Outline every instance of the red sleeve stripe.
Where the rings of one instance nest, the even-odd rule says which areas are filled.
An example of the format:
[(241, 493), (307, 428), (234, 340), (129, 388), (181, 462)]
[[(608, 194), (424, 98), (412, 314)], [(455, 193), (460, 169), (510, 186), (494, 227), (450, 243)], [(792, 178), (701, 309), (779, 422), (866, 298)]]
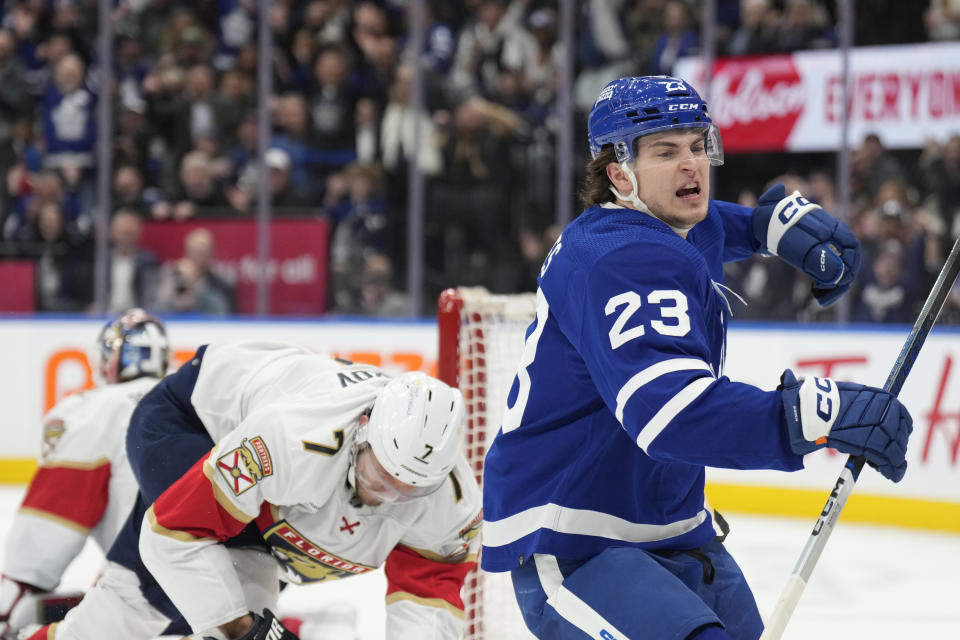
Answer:
[(385, 564), (385, 571), (388, 583), (387, 592), (388, 603), (400, 599), (410, 599), (429, 606), (442, 606), (458, 611), (461, 616), (464, 608), (460, 593), (466, 574), (475, 566), (474, 562), (447, 563), (426, 558), (406, 547), (397, 546), (390, 553)]
[(277, 506), (264, 501), (261, 507), (261, 512), (255, 520), (257, 526), (261, 532), (265, 532), (279, 521), (279, 510)]
[(109, 461), (105, 460), (100, 464), (92, 467), (78, 468), (68, 466), (40, 467), (31, 481), (21, 508), (48, 514), (54, 518), (71, 522), (77, 527), (88, 530), (96, 525), (102, 517), (107, 506), (109, 497), (109, 484), (111, 469)]
[(217, 489), (204, 473), (204, 464), (208, 457), (199, 460), (179, 479), (160, 495), (151, 507), (155, 518), (155, 523), (175, 536), (179, 531), (195, 538), (214, 538), (220, 541), (224, 541), (238, 534), (252, 518), (235, 509), (225, 509), (215, 495)]
[(56, 630), (60, 623), (52, 623), (54, 624), (47, 625), (41, 628), (29, 636), (28, 640), (55, 640)]

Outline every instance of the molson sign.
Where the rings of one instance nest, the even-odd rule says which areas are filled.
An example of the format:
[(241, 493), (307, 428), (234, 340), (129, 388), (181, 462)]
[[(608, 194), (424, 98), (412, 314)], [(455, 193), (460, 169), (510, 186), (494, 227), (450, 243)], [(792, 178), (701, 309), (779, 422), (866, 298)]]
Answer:
[[(960, 132), (960, 42), (853, 48), (850, 55), (850, 98), (844, 106), (841, 53), (836, 50), (799, 52), (787, 55), (720, 58), (715, 61), (709, 102), (711, 116), (721, 130), (726, 152), (775, 151), (830, 151), (839, 148), (844, 107), (850, 115), (850, 146), (858, 146), (867, 134), (876, 133), (889, 148), (920, 148), (929, 138), (943, 142), (949, 135)], [(689, 57), (678, 61), (673, 73), (689, 81), (705, 95), (703, 62)]]

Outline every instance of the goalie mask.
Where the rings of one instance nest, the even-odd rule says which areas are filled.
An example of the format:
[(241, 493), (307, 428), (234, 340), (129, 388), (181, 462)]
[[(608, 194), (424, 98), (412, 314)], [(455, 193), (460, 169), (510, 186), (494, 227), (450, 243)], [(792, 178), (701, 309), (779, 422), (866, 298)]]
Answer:
[(105, 325), (98, 336), (97, 344), (99, 355), (99, 373), (106, 383), (126, 382), (138, 378), (148, 376), (162, 378), (166, 373), (170, 359), (170, 349), (164, 325), (161, 320), (139, 308), (133, 308)]
[[(393, 379), (382, 389), (373, 406), (369, 421), (357, 431), (356, 479), (380, 500), (388, 502), (400, 502), (432, 493), (440, 487), (458, 460), (462, 450), (462, 432), (465, 415), (464, 403), (460, 391), (420, 372), (410, 372)], [(362, 454), (367, 446), (374, 455), (376, 460)]]

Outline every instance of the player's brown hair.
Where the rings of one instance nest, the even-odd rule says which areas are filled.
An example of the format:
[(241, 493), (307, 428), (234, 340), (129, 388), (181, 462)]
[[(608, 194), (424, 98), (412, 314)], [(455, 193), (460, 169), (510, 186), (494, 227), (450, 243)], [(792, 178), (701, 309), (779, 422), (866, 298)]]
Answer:
[(617, 160), (612, 143), (603, 147), (597, 157), (590, 160), (586, 166), (584, 181), (579, 194), (583, 207), (588, 208), (606, 202), (615, 201), (615, 196), (609, 189), (611, 183), (605, 169), (609, 163), (616, 163)]

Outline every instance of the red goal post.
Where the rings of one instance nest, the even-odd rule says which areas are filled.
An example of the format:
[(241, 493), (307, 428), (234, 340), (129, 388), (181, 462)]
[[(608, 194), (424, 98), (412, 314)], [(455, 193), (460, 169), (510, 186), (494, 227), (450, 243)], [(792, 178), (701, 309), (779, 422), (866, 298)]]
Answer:
[[(466, 455), (478, 483), (482, 486), (483, 464), (488, 445), (497, 431), (510, 387), (521, 356), (526, 329), (535, 317), (535, 294), (492, 294), (482, 287), (461, 287), (444, 291), (438, 298), (438, 377), (449, 385), (459, 387), (464, 396), (467, 419), (465, 438)], [(476, 570), (468, 574), (464, 592), (467, 620), (465, 640), (515, 640), (533, 638), (523, 624), (507, 573), (491, 574)]]

